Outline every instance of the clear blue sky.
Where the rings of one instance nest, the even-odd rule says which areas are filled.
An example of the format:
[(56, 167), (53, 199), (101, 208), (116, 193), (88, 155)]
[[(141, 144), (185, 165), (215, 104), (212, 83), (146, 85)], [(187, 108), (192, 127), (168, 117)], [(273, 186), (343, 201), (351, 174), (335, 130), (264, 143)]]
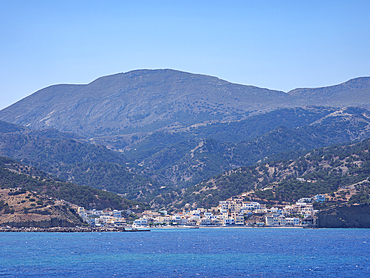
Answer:
[(40, 89), (53, 84), (68, 83), (78, 84), (87, 83), (101, 76), (138, 69), (170, 68), (195, 73), (212, 75), (232, 82), (286, 91), (299, 87), (317, 87), (337, 84), (355, 77), (370, 75), (370, 1), (308, 0), (203, 1), (199, 0), (143, 1), (37, 1), (0, 0), (0, 109), (5, 107)]

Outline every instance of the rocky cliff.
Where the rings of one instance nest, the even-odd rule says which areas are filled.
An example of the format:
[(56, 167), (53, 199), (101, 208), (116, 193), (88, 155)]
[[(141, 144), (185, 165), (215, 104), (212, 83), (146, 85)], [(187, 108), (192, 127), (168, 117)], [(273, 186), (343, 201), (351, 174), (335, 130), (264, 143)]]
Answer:
[(361, 205), (351, 205), (332, 208), (325, 210), (320, 211), (317, 221), (317, 226), (320, 228), (370, 228), (370, 205), (366, 204)]
[(25, 227), (39, 227), (43, 228), (56, 227), (74, 227), (77, 225), (83, 225), (82, 219), (77, 214), (73, 208), (60, 201), (55, 201), (25, 190), (7, 189), (0, 189), (0, 226)]

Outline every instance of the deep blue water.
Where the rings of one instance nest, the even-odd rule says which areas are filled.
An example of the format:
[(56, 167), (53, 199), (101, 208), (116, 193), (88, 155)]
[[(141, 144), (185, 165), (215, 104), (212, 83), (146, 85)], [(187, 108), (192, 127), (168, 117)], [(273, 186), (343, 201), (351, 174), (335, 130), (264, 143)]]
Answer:
[(0, 233), (0, 277), (6, 277), (154, 277), (356, 277), (370, 277), (370, 229), (274, 229), (256, 228), (244, 229), (166, 229), (135, 233)]

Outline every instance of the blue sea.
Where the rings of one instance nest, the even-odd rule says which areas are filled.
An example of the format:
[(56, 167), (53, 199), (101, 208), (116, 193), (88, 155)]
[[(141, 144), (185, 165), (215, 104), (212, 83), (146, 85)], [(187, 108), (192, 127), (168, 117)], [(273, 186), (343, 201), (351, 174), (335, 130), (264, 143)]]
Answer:
[(299, 229), (269, 228), (211, 228), (207, 229), (154, 229), (149, 232), (125, 233), (0, 233), (0, 277), (6, 277), (357, 277), (370, 277), (370, 229)]

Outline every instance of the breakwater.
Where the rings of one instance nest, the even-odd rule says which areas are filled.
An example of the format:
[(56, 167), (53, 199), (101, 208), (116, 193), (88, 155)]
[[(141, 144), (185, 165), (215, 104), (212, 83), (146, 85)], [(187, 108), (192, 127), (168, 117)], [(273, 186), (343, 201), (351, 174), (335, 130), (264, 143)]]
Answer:
[(123, 227), (53, 227), (49, 228), (29, 227), (0, 227), (0, 232), (51, 232), (64, 233), (68, 233), (101, 232), (138, 232), (151, 231), (148, 229), (126, 229)]

